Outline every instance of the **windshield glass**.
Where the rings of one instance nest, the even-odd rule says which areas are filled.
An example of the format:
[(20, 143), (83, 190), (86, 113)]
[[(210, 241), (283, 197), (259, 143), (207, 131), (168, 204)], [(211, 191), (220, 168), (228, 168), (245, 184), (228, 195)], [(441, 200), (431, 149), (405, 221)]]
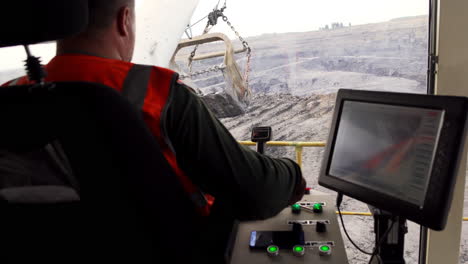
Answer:
[[(428, 18), (429, 0), (333, 0), (321, 1), (299, 0), (294, 1), (248, 0), (187, 0), (173, 1), (137, 0), (137, 45), (135, 51), (134, 62), (170, 67), (185, 76), (184, 82), (195, 88), (223, 123), (239, 141), (249, 141), (253, 126), (272, 126), (272, 140), (291, 142), (326, 142), (334, 106), (336, 91), (341, 88), (420, 93), (427, 93)], [(332, 193), (316, 184), (322, 160), (323, 147), (266, 147), (266, 154), (278, 157), (283, 156), (301, 162), (303, 173), (312, 188), (325, 192)], [(238, 74), (230, 72), (224, 56), (229, 43), (221, 41), (200, 45), (194, 53), (193, 62), (189, 64), (191, 54), (195, 49), (194, 45), (181, 49), (174, 57), (176, 64), (170, 66), (169, 61), (178, 42), (203, 35), (208, 21), (208, 15), (216, 8), (223, 11), (205, 32), (225, 34), (237, 52), (233, 57), (238, 69)], [(24, 74), (25, 53), (23, 47), (0, 48), (0, 84)], [(369, 249), (373, 246), (372, 219), (364, 216), (345, 216), (345, 222), (350, 229), (351, 236), (363, 247)], [(416, 263), (419, 243), (419, 227), (410, 223), (410, 232), (407, 236), (405, 253), (408, 263)], [(32, 54), (41, 57), (44, 65), (55, 55), (55, 44), (50, 43), (31, 46)], [(368, 257), (362, 254), (345, 240), (351, 263), (365, 263)], [(343, 210), (368, 212), (367, 206), (356, 201), (345, 201)], [(468, 258), (467, 227), (462, 235), (462, 258)], [(212, 54), (206, 59), (202, 59), (205, 54)], [(248, 47), (252, 51), (249, 58)], [(185, 30), (187, 24), (192, 25)]]
[[(292, 2), (259, 0), (255, 1), (240, 0), (228, 1), (225, 8), (216, 25), (207, 29), (208, 33), (224, 33), (231, 39), (235, 50), (241, 50), (244, 46), (240, 40), (245, 39), (252, 51), (250, 60), (246, 51), (235, 55), (236, 61), (242, 75), (247, 78), (252, 95), (240, 112), (226, 106), (230, 101), (225, 99), (234, 88), (229, 74), (222, 68), (226, 62), (223, 56), (193, 61), (190, 68), (190, 58), (195, 46), (180, 50), (176, 57), (177, 67), (183, 74), (194, 77), (184, 80), (199, 90), (207, 103), (214, 110), (221, 120), (239, 141), (249, 141), (251, 129), (256, 126), (271, 126), (273, 141), (314, 142), (326, 142), (337, 90), (342, 88), (415, 93), (427, 93), (428, 20), (429, 0), (404, 1), (370, 0), (353, 1), (345, 0), (316, 1), (300, 0)], [(332, 194), (334, 193), (317, 185), (317, 179), (322, 159), (323, 147), (266, 147), (265, 153), (277, 157), (283, 156), (301, 161), (303, 173), (313, 189)], [(371, 250), (374, 239), (372, 217), (344, 216), (345, 223), (355, 241), (363, 248)], [(203, 33), (207, 24), (207, 16), (214, 8), (223, 9), (225, 0), (202, 0), (192, 18), (192, 26), (183, 37), (197, 38)], [(419, 246), (419, 226), (410, 223), (406, 243), (405, 257), (408, 263), (417, 263)], [(217, 52), (225, 53), (227, 45), (222, 42), (203, 44), (197, 48), (194, 58)], [(368, 257), (357, 250), (345, 239), (350, 263), (367, 263)], [(352, 199), (345, 199), (343, 211), (368, 212), (368, 206)]]

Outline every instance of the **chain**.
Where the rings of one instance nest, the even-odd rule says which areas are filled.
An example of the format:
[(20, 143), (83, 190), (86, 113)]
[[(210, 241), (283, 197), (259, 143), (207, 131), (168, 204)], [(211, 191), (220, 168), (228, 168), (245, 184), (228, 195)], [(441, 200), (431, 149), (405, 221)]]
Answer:
[(180, 74), (179, 77), (181, 79), (192, 78), (196, 76), (212, 72), (215, 72), (223, 70), (226, 68), (226, 65), (222, 64), (213, 66), (209, 68), (202, 70), (194, 72), (190, 72), (189, 74)]
[[(196, 45), (190, 55), (188, 59), (188, 64), (189, 72), (192, 73), (193, 60), (196, 54), (197, 48), (198, 50), (199, 45)], [(208, 22), (204, 30), (202, 35), (207, 34), (211, 28), (210, 27), (210, 22)]]
[(247, 51), (247, 54), (249, 54), (251, 53), (251, 49), (248, 43), (240, 34), (234, 27), (231, 23), (227, 17), (228, 16), (223, 15), (222, 17), (223, 19), (236, 35), (239, 39), (244, 47)]
[(246, 84), (246, 90), (250, 93), (249, 84), (249, 79), (251, 67), (251, 50), (248, 50), (247, 57), (246, 67), (245, 65), (244, 79)]
[(239, 39), (246, 50), (247, 52), (247, 60), (244, 74), (244, 78), (246, 85), (247, 90), (249, 90), (249, 80), (251, 65), (251, 49), (248, 43), (239, 33), (234, 27), (229, 20), (225, 15), (223, 15), (223, 19), (236, 35)]
[(246, 68), (245, 69), (244, 75), (244, 79), (246, 83), (246, 87), (248, 91), (249, 89), (249, 80), (251, 64), (251, 49), (248, 43), (239, 33), (234, 27), (231, 23), (227, 17), (228, 16), (223, 15), (223, 19), (236, 35), (241, 42), (243, 46), (246, 50), (247, 52), (246, 56), (247, 56)]
[[(249, 90), (249, 79), (251, 67), (251, 61), (252, 51), (248, 43), (240, 34), (235, 28), (229, 20), (227, 16), (223, 12), (227, 7), (226, 2), (228, 1), (224, 0), (224, 6), (220, 9), (218, 9), (220, 0), (217, 5), (214, 9), (208, 16), (208, 21), (206, 26), (203, 32), (203, 35), (208, 33), (212, 27), (216, 25), (218, 18), (222, 17), (223, 21), (228, 25), (238, 38), (247, 52), (247, 60), (244, 74), (244, 78), (246, 85), (247, 90)], [(188, 59), (189, 75), (182, 75), (181, 74), (182, 78), (191, 77), (206, 73), (221, 70), (220, 66), (215, 66), (207, 69), (192, 73), (193, 60), (196, 54), (199, 45), (196, 45), (194, 49), (191, 53)], [(222, 64), (221, 67), (226, 68), (226, 66)]]
[[(219, 18), (224, 16), (223, 12), (227, 7), (226, 3), (227, 1), (224, 2), (224, 6), (220, 9), (218, 9), (219, 4), (221, 0), (219, 0), (217, 5), (216, 6), (213, 10), (213, 11), (208, 14), (208, 21), (202, 34), (202, 35), (207, 34), (210, 30), (210, 29), (216, 25)], [(188, 59), (189, 72), (192, 72), (192, 68), (193, 60), (196, 54), (197, 48), (198, 50), (199, 45), (196, 45), (194, 49), (191, 53), (189, 58)]]

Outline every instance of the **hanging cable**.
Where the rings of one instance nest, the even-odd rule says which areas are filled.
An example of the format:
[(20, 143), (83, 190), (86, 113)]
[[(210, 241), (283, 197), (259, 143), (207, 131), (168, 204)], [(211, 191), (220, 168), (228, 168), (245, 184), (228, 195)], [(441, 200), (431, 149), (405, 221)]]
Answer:
[[(219, 18), (222, 18), (236, 35), (242, 44), (246, 52), (246, 58), (247, 56), (246, 64), (243, 77), (245, 82), (247, 92), (250, 91), (249, 86), (249, 80), (250, 76), (251, 64), (252, 51), (248, 43), (239, 33), (234, 27), (227, 17), (224, 12), (227, 7), (227, 0), (225, 0), (222, 8), (218, 8), (221, 1), (222, 0), (218, 0), (217, 4), (214, 8), (212, 12), (207, 15), (208, 19), (207, 23), (203, 32), (202, 35), (207, 34), (217, 23)], [(192, 75), (193, 63), (194, 58), (198, 49), (199, 45), (196, 45), (190, 55), (188, 59), (188, 65), (189, 73), (188, 77)], [(200, 19), (197, 23), (201, 21)]]
[(190, 29), (204, 20), (209, 17), (210, 14), (217, 10), (222, 10), (223, 11), (225, 10), (227, 6), (227, 2), (225, 0), (223, 8), (219, 9), (218, 9), (219, 5), (219, 4), (221, 0), (219, 0), (217, 5), (216, 6), (213, 10), (213, 12), (211, 12), (207, 15), (200, 19), (196, 22), (192, 24), (187, 25), (187, 29), (186, 29), (187, 31), (190, 27)]
[(216, 6), (215, 5), (215, 9), (218, 9), (219, 5), (221, 1), (222, 0), (218, 0), (218, 2)]
[(374, 250), (372, 253), (365, 251), (358, 246), (351, 238), (348, 233), (344, 224), (343, 218), (341, 213), (341, 209), (340, 208), (343, 197), (343, 194), (339, 193), (337, 197), (337, 199), (336, 204), (339, 215), (344, 232), (346, 235), (348, 239), (352, 244), (355, 247), (360, 251), (365, 254), (368, 255), (374, 255), (372, 254), (376, 251)]
[(204, 20), (209, 16), (207, 14), (206, 16), (199, 20), (193, 24), (190, 25), (190, 24), (186, 27), (191, 28)]
[[(219, 18), (224, 16), (223, 11), (227, 8), (226, 4), (227, 6), (226, 0), (225, 0), (224, 5), (221, 9), (218, 9), (220, 1), (221, 0), (219, 0), (217, 4), (213, 9), (213, 11), (208, 14), (208, 15), (203, 19), (208, 18), (208, 20), (204, 30), (202, 34), (203, 35), (208, 33), (212, 27), (216, 25)], [(198, 50), (199, 45), (196, 45), (190, 55), (188, 59), (188, 64), (189, 72), (192, 73), (193, 65), (193, 60), (196, 54), (197, 48)]]
[(353, 245), (355, 247), (364, 254), (372, 256), (367, 264), (371, 264), (374, 257), (377, 257), (378, 263), (382, 263), (382, 261), (379, 255), (379, 249), (381, 245), (388, 235), (389, 233), (392, 229), (396, 221), (393, 217), (392, 219), (392, 223), (384, 233), (377, 243), (375, 247), (371, 253), (365, 251), (358, 246), (357, 245), (350, 237), (345, 227), (343, 219), (340, 208), (343, 197), (343, 194), (339, 193), (338, 194), (336, 204), (339, 215), (343, 229), (346, 235), (349, 240)]
[(392, 223), (385, 232), (377, 243), (377, 244), (374, 250), (368, 263), (369, 264), (371, 264), (373, 259), (377, 256), (379, 263), (381, 263), (381, 261), (378, 250), (379, 250), (380, 246), (386, 238), (387, 237), (389, 233), (392, 229), (396, 221), (393, 217), (392, 219)]

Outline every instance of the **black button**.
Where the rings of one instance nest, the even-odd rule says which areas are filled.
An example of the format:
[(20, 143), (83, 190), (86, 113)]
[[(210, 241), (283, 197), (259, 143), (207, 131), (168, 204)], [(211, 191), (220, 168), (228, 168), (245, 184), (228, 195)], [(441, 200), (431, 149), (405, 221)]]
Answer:
[(326, 232), (327, 230), (327, 225), (323, 222), (317, 222), (316, 227), (316, 232), (321, 233)]

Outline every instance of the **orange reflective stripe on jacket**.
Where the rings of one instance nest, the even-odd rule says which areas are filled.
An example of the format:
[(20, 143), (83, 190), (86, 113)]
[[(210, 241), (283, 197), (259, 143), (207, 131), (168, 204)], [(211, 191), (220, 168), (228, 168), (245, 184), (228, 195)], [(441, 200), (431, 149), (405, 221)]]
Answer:
[[(197, 210), (203, 215), (208, 215), (210, 207), (213, 201), (211, 197), (207, 201), (199, 189), (192, 182), (178, 166), (175, 154), (170, 147), (170, 143), (161, 128), (161, 119), (168, 100), (173, 83), (176, 81), (174, 72), (168, 69), (157, 67), (145, 66), (140, 67), (150, 67), (147, 87), (142, 109), (144, 120), (160, 145), (166, 159), (173, 169), (184, 189), (196, 206)], [(47, 73), (46, 82), (74, 81), (93, 82), (102, 84), (115, 89), (121, 92), (127, 79), (129, 72), (136, 65), (128, 62), (78, 54), (68, 54), (55, 57), (46, 67)], [(17, 85), (29, 84), (28, 77), (23, 77), (15, 81)]]

